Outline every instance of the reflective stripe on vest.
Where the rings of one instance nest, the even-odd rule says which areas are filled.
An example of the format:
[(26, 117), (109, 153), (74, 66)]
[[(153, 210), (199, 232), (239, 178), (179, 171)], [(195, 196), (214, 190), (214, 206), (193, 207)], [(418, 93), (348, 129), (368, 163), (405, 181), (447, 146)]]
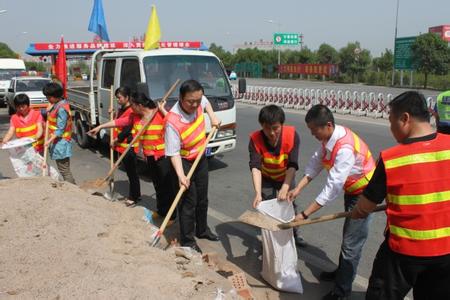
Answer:
[(382, 152), (381, 157), (385, 166), (387, 190), (387, 223), (389, 230), (389, 245), (392, 250), (405, 255), (416, 256), (438, 256), (450, 254), (450, 195), (450, 150), (450, 136), (437, 134), (436, 138), (430, 141), (421, 141), (410, 144), (398, 145)]
[(205, 146), (206, 138), (206, 134), (204, 116), (203, 109), (200, 104), (197, 109), (196, 119), (192, 122), (188, 123), (181, 122), (181, 116), (173, 112), (169, 112), (166, 117), (167, 122), (175, 129), (176, 129), (180, 137), (181, 147), (180, 152), (180, 156), (188, 160), (194, 160), (197, 156), (201, 148)]
[(15, 129), (15, 134), (17, 138), (29, 137), (37, 140), (31, 144), (35, 149), (35, 150), (39, 152), (43, 150), (44, 138), (43, 134), (39, 139), (36, 139), (36, 135), (38, 130), (37, 124), (40, 116), (40, 112), (35, 110), (30, 110), (28, 116), (21, 122), (18, 115), (16, 114), (12, 116), (11, 120)]
[[(57, 126), (57, 117), (59, 109), (63, 109), (67, 111), (68, 117), (64, 131), (61, 137), (62, 138), (68, 141), (71, 141), (72, 131), (72, 119), (71, 114), (70, 107), (67, 101), (65, 100), (61, 100), (53, 106), (48, 114), (47, 121), (48, 119), (49, 130), (49, 134), (52, 135), (58, 129)], [(57, 138), (54, 142), (55, 143), (57, 142)]]
[[(164, 117), (160, 111), (157, 112), (144, 132), (140, 139), (144, 155), (145, 157), (153, 156), (157, 159), (165, 155), (164, 134), (163, 136), (164, 122)], [(134, 126), (136, 131), (138, 131), (142, 128), (142, 124), (138, 123)]]
[(360, 164), (357, 168), (363, 171), (359, 174), (353, 174), (348, 176), (343, 187), (346, 194), (355, 195), (360, 194), (368, 184), (373, 175), (375, 168), (375, 163), (367, 144), (357, 135), (348, 128), (344, 127), (346, 134), (341, 138), (337, 140), (331, 152), (329, 161), (326, 158), (326, 151), (325, 144), (322, 144), (323, 151), (322, 164), (328, 171), (333, 167), (338, 151), (343, 148), (349, 148), (354, 152), (355, 158), (355, 164)]
[(295, 132), (295, 128), (291, 126), (283, 126), (280, 139), (280, 152), (277, 156), (270, 153), (265, 144), (262, 131), (256, 131), (251, 134), (250, 137), (255, 147), (256, 151), (260, 154), (262, 158), (261, 167), (261, 174), (265, 177), (280, 182), (284, 181), (288, 164), (288, 160), (289, 154), (294, 146)]

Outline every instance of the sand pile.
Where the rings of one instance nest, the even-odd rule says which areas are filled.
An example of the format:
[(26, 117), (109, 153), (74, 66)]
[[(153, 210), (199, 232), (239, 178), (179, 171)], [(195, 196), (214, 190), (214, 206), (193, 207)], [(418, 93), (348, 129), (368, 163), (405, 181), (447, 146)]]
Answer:
[(189, 259), (175, 256), (173, 247), (166, 251), (150, 247), (148, 243), (151, 239), (152, 228), (142, 220), (143, 209), (125, 209), (121, 203), (109, 202), (100, 197), (92, 196), (84, 192), (77, 187), (67, 183), (56, 183), (47, 178), (0, 180), (0, 298), (4, 295), (22, 299), (215, 299), (218, 288), (227, 292), (232, 288), (228, 280), (221, 276), (196, 257)]

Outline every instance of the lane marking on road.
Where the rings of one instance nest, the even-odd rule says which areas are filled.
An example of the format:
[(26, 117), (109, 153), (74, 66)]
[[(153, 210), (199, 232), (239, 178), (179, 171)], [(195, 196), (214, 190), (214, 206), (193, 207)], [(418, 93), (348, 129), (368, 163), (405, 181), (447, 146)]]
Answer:
[[(337, 267), (333, 264), (305, 251), (301, 251), (300, 255), (303, 261), (307, 262), (317, 268), (324, 270), (331, 270)], [(244, 229), (241, 227), (236, 226), (231, 222), (236, 222), (236, 220), (210, 207), (208, 209), (208, 215), (214, 218), (223, 223), (228, 223), (237, 230), (241, 231), (249, 235), (253, 235), (254, 233)], [(353, 283), (364, 289), (367, 289), (368, 283), (368, 279), (357, 274)]]
[[(335, 113), (333, 113), (334, 118), (336, 119), (364, 123), (368, 124), (381, 126), (388, 127), (390, 126), (387, 120), (382, 119), (378, 119), (379, 121), (380, 122), (370, 120), (360, 119), (353, 115), (342, 115)], [(289, 108), (284, 108), (282, 109), (286, 112), (302, 115), (306, 115), (306, 111), (301, 110), (297, 110)], [(236, 103), (239, 105), (245, 107), (250, 107), (255, 109), (259, 109), (263, 106), (258, 105), (243, 103)]]

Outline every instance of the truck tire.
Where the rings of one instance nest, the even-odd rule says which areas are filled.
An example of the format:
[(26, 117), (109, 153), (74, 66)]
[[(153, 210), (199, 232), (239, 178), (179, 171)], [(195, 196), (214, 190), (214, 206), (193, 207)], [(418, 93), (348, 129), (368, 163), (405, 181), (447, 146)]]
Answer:
[(88, 127), (85, 123), (85, 122), (81, 120), (82, 119), (78, 117), (75, 121), (75, 132), (77, 144), (82, 148), (88, 148), (90, 145), (90, 139), (88, 135), (87, 136)]

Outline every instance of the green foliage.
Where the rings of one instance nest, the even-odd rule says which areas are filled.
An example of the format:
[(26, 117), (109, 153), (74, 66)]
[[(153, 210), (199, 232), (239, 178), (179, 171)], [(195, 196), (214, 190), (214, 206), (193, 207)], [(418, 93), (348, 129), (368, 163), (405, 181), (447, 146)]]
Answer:
[(48, 68), (47, 68), (46, 64), (44, 64), (43, 62), (25, 61), (26, 69), (31, 71), (46, 72)]
[(213, 42), (209, 48), (209, 52), (210, 51), (216, 55), (223, 63), (225, 68), (228, 70), (234, 69), (233, 68), (234, 62), (234, 58), (232, 54), (228, 51), (225, 51), (222, 46), (219, 46), (214, 43)]
[(387, 72), (391, 71), (393, 67), (394, 57), (392, 51), (388, 49), (386, 49), (384, 53), (378, 58), (374, 58), (372, 62), (373, 65), (375, 66), (377, 71), (380, 71), (386, 74)]
[(18, 54), (11, 50), (7, 44), (3, 43), (0, 42), (0, 58), (19, 58), (19, 54)]
[(335, 64), (339, 62), (339, 55), (335, 48), (325, 43), (324, 43), (320, 45), (316, 55), (317, 55), (317, 59), (318, 63), (327, 64)]
[(433, 33), (427, 33), (419, 36), (411, 47), (413, 58), (417, 66), (417, 71), (424, 73), (424, 88), (427, 88), (428, 74), (436, 74), (443, 75), (447, 74), (450, 60), (448, 44), (442, 40), (439, 36)]
[(339, 54), (340, 62), (339, 67), (341, 72), (348, 74), (351, 78), (351, 82), (355, 82), (355, 79), (358, 80), (363, 77), (363, 75), (367, 69), (370, 64), (371, 60), (370, 51), (365, 49), (361, 49), (359, 42), (353, 43), (348, 43), (346, 47), (340, 49)]

